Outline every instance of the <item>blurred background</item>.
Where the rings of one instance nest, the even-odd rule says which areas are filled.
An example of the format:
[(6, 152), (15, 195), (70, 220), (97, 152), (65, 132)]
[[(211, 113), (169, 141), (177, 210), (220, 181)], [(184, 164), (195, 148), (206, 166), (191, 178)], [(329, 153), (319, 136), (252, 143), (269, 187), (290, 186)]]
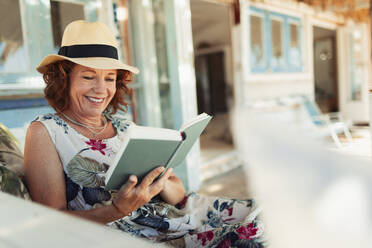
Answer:
[(53, 112), (43, 97), (44, 82), (35, 68), (44, 56), (58, 51), (64, 28), (72, 21), (80, 19), (104, 22), (115, 31), (119, 47), (119, 55), (122, 60), (139, 68), (141, 72), (130, 86), (133, 90), (128, 97), (131, 105), (127, 113), (120, 113), (138, 124), (177, 129), (186, 121), (199, 113), (205, 112), (215, 116), (186, 160), (176, 171), (188, 189), (212, 195), (222, 195), (246, 198), (249, 194), (243, 170), (244, 140), (250, 138), (241, 136), (243, 126), (236, 126), (236, 120), (246, 108), (260, 113), (268, 123), (280, 123), (298, 128), (302, 133), (319, 139), (326, 148), (366, 159), (370, 159), (369, 100), (369, 90), (371, 86), (371, 45), (370, 0), (0, 0), (0, 122), (7, 126), (23, 145), (27, 125), (39, 114)]

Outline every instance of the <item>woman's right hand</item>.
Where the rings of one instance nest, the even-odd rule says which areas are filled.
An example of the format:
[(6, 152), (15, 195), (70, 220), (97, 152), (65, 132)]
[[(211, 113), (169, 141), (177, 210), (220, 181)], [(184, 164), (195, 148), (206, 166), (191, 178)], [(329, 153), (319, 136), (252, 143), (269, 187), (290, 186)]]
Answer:
[(129, 215), (132, 211), (136, 210), (147, 203), (155, 196), (161, 192), (164, 188), (165, 183), (168, 179), (171, 174), (172, 169), (168, 169), (158, 180), (154, 181), (163, 171), (165, 167), (158, 167), (153, 170), (147, 174), (140, 184), (136, 186), (138, 180), (135, 175), (131, 175), (126, 183), (121, 187), (116, 196), (113, 200), (113, 204), (121, 213), (125, 215)]

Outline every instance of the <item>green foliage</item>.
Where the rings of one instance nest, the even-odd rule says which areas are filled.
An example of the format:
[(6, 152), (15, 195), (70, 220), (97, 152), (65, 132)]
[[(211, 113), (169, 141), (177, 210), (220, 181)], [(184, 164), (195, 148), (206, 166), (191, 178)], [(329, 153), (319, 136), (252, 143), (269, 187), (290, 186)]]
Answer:
[(81, 156), (82, 155), (76, 155), (68, 164), (66, 168), (67, 170), (67, 174), (71, 179), (71, 180), (80, 185), (84, 187), (88, 187), (92, 188), (97, 187), (104, 186), (104, 179), (103, 175), (105, 172), (105, 166), (93, 159)]
[(29, 200), (30, 198), (28, 191), (26, 187), (20, 178), (13, 172), (2, 165), (0, 163), (0, 191), (11, 194), (18, 197)]

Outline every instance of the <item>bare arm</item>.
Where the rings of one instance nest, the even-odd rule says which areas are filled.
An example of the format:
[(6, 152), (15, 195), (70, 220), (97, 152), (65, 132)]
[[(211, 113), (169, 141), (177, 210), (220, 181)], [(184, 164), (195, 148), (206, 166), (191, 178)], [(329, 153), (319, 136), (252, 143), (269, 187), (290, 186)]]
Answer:
[(25, 144), (24, 157), (25, 175), (29, 190), (33, 201), (58, 209), (65, 209), (66, 207), (64, 174), (63, 173), (63, 168), (56, 149), (45, 127), (40, 122), (33, 122), (30, 126), (27, 131)]

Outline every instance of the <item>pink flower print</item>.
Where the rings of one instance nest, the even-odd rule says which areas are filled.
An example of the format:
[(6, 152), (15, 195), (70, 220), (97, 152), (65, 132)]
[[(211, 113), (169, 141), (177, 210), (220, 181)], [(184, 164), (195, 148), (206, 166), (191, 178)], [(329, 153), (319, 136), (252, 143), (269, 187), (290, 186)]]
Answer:
[(228, 215), (231, 216), (232, 216), (233, 210), (233, 208), (227, 207), (226, 208), (228, 211)]
[(204, 245), (205, 247), (207, 239), (209, 241), (211, 241), (213, 239), (214, 235), (215, 234), (211, 231), (205, 231), (207, 232), (198, 233), (197, 235), (197, 239), (199, 240), (201, 239), (203, 247)]
[(239, 236), (239, 239), (245, 239), (250, 240), (251, 238), (251, 237), (255, 236), (258, 230), (258, 228), (255, 228), (253, 223), (250, 223), (246, 226), (248, 227), (242, 226), (240, 227), (236, 230)]
[(179, 209), (183, 209), (181, 208), (185, 207), (186, 203), (187, 203), (188, 197), (186, 194), (183, 199), (178, 203), (177, 203), (176, 207)]
[(218, 244), (217, 248), (230, 248), (231, 246), (231, 241), (229, 239), (225, 239), (223, 240)]
[(102, 140), (98, 140), (90, 139), (89, 142), (84, 142), (92, 147), (90, 147), (91, 150), (95, 150), (99, 151), (102, 155), (106, 155), (105, 154), (104, 148), (105, 149), (107, 145), (103, 143), (103, 141)]
[[(229, 219), (229, 216), (232, 216), (233, 210), (234, 209), (227, 206), (223, 211), (222, 216), (222, 218), (221, 218), (223, 222), (228, 222), (236, 219), (234, 218), (236, 217), (230, 217)], [(226, 215), (227, 213), (227, 217)]]

